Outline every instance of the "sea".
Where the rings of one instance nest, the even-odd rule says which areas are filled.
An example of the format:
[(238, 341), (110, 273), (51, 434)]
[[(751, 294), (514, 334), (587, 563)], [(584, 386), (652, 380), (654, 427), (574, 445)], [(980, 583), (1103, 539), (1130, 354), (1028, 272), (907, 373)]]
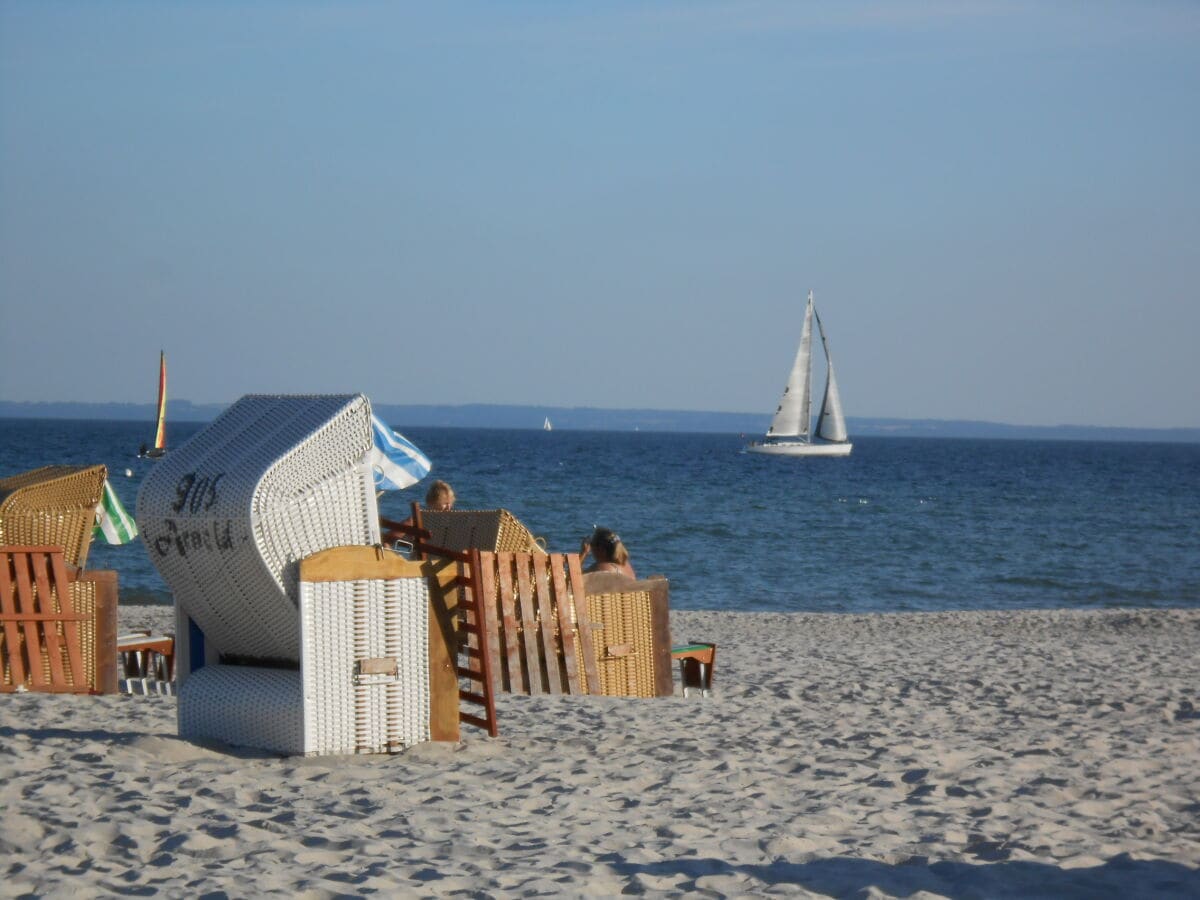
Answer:
[[(574, 551), (596, 524), (615, 529), (623, 539), (639, 574), (666, 574), (673, 608), (754, 611), (875, 612), (1200, 606), (1200, 444), (866, 437), (855, 439), (853, 455), (845, 459), (796, 459), (746, 454), (745, 435), (406, 427), (390, 422), (432, 458), (434, 470), (419, 486), (382, 496), (381, 515), (402, 519), (435, 477), (452, 483), (461, 509), (508, 508), (554, 551)], [(155, 462), (137, 458), (137, 449), (151, 437), (147, 422), (0, 419), (0, 478), (48, 464), (105, 464), (122, 503), (133, 514), (140, 483)], [(118, 571), (121, 603), (169, 603), (170, 595), (141, 542), (112, 546), (95, 540), (87, 566)], [(170, 444), (180, 446), (204, 424), (179, 422), (170, 427)]]

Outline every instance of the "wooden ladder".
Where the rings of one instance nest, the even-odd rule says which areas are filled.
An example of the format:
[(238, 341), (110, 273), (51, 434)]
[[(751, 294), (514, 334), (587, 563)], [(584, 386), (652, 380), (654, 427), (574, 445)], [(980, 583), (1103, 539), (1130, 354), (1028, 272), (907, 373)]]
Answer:
[(459, 584), (463, 589), (460, 595), (458, 623), (459, 653), (456, 674), (471, 687), (459, 689), (459, 702), (481, 707), (481, 714), (473, 714), (460, 709), (460, 721), (484, 729), (493, 737), (499, 735), (495, 707), (495, 690), (492, 653), (487, 638), (489, 632), (487, 604), (482, 586), (481, 569), (478, 550), (467, 551), (465, 564), (460, 565)]
[[(395, 534), (402, 534), (412, 539), (414, 557), (424, 560), (435, 558), (454, 561), (457, 566), (458, 605), (452, 614), (456, 648), (453, 671), (460, 681), (459, 696), (459, 721), (485, 730), (492, 737), (499, 736), (495, 703), (494, 665), (492, 651), (486, 638), (489, 631), (487, 606), (480, 576), (479, 550), (460, 552), (428, 544), (429, 534), (423, 527), (421, 505), (413, 501), (409, 522), (403, 523), (381, 519), (381, 526)], [(477, 713), (464, 710), (462, 704), (478, 707)]]

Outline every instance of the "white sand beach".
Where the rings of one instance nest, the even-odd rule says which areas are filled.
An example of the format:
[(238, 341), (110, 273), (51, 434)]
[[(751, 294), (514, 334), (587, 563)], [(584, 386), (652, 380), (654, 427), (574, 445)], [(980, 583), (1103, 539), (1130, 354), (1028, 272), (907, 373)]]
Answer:
[[(1200, 889), (1200, 611), (1119, 611), (849, 615), (672, 612), (673, 638), (715, 640), (719, 647), (713, 696), (653, 700), (501, 697), (499, 739), (466, 727), (460, 744), (424, 744), (396, 756), (280, 758), (242, 750), (196, 746), (176, 738), (174, 697), (3, 695), (0, 709), (0, 895), (120, 894), (178, 896), (601, 896), (629, 893), (714, 896), (1197, 897)], [(167, 626), (166, 609), (122, 607), (122, 628)]]

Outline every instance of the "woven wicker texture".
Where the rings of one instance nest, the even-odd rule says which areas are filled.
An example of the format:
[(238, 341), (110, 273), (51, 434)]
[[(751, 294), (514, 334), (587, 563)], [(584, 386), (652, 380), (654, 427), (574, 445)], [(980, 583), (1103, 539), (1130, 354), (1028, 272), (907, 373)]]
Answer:
[(422, 525), (431, 535), (429, 542), (435, 546), (459, 552), (474, 549), (495, 552), (545, 553), (544, 549), (524, 524), (506, 509), (488, 510), (458, 510), (442, 511), (422, 510)]
[(369, 402), (361, 395), (307, 396), (246, 395), (211, 424), (158, 462), (143, 484), (137, 499), (137, 520), (149, 556), (171, 590), (178, 607), (200, 627), (210, 648), (222, 654), (299, 661), (300, 654), (297, 571), (299, 559), (325, 548), (379, 542), (378, 512), (368, 454), (372, 446)]
[[(302, 665), (305, 705), (304, 716), (304, 752), (312, 754), (376, 753), (400, 749), (430, 738), (429, 629), (429, 588), (424, 577), (344, 581), (301, 582), (300, 595), (303, 626)], [(379, 660), (394, 671), (370, 673), (370, 662)]]
[[(591, 594), (586, 597), (589, 620), (599, 627), (592, 635), (601, 694), (613, 696), (654, 697), (656, 693), (655, 662), (652, 650), (654, 641), (652, 619), (651, 596), (645, 591)], [(587, 683), (581, 647), (577, 645), (576, 654), (582, 681), (586, 691)]]
[(215, 740), (238, 746), (252, 747), (284, 754), (304, 753), (303, 692), (300, 671), (242, 666), (209, 665), (194, 671), (178, 690), (179, 736), (191, 740)]
[(81, 568), (85, 567), (95, 521), (95, 508), (101, 499), (106, 475), (106, 466), (47, 466), (0, 479), (0, 545), (55, 545), (63, 548), (65, 562)]

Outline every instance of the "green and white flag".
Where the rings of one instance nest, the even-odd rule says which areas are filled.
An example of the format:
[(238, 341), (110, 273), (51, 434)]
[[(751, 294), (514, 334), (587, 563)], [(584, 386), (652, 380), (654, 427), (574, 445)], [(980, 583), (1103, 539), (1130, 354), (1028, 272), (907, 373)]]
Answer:
[(93, 531), (94, 539), (102, 537), (110, 544), (125, 544), (137, 537), (138, 531), (135, 521), (126, 511), (109, 482), (105, 480), (102, 500), (96, 507), (96, 524)]

